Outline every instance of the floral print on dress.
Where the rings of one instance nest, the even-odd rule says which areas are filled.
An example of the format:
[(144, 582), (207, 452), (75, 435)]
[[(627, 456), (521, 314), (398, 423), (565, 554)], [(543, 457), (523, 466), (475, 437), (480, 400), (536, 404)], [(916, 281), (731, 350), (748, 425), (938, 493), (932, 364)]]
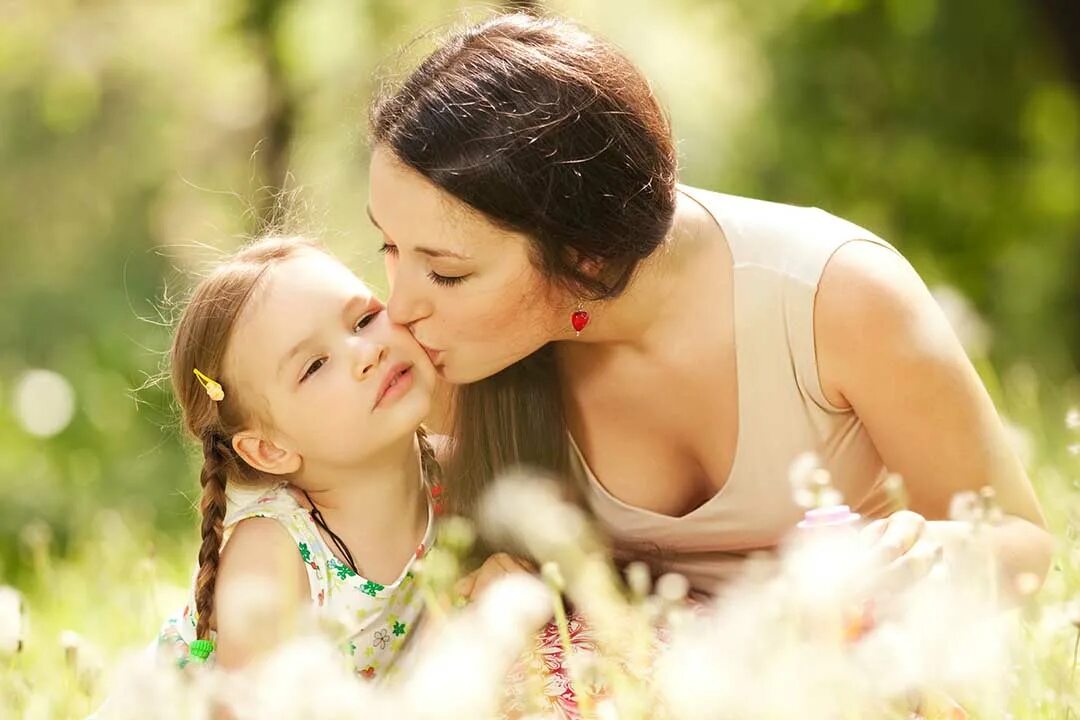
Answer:
[[(393, 583), (382, 584), (361, 576), (336, 557), (323, 540), (308, 511), (299, 505), (284, 483), (268, 491), (256, 500), (238, 509), (231, 508), (224, 522), (226, 538), (240, 521), (255, 517), (266, 517), (278, 521), (288, 532), (296, 544), (298, 555), (307, 572), (311, 602), (321, 616), (356, 618), (356, 628), (350, 636), (339, 639), (343, 654), (350, 657), (358, 676), (368, 679), (382, 678), (392, 675), (397, 661), (403, 652), (409, 652), (408, 628), (418, 620), (423, 609), (422, 597), (414, 590), (416, 581), (411, 571), (415, 558), (410, 560)], [(159, 634), (158, 648), (182, 666), (189, 657), (189, 645), (195, 640), (196, 616), (193, 591), (183, 611), (168, 619)], [(422, 547), (429, 548), (434, 537), (434, 513), (429, 504), (428, 525)]]

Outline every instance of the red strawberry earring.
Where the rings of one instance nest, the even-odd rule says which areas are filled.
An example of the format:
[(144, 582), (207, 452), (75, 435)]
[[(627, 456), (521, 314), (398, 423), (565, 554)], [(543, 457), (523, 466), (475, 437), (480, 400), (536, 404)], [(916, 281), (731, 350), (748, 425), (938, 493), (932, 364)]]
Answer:
[(576, 336), (580, 336), (581, 333), (588, 324), (590, 320), (590, 314), (585, 310), (579, 302), (578, 308), (571, 314), (571, 324), (575, 332)]

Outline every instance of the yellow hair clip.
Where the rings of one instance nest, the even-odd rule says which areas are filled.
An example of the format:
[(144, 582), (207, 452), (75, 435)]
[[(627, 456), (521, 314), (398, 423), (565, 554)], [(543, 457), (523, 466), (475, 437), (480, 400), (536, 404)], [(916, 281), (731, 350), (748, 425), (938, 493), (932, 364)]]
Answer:
[(192, 370), (202, 386), (203, 386), (211, 400), (218, 402), (224, 400), (224, 392), (222, 386), (216, 381), (206, 375), (196, 368)]

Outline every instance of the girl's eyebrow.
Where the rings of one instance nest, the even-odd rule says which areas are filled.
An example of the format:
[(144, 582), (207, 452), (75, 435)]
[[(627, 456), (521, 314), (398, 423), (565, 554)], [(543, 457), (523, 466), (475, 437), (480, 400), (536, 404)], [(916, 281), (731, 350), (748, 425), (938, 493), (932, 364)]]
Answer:
[[(471, 257), (448, 250), (431, 248), (419, 246), (413, 249), (419, 253), (436, 258), (446, 257), (461, 260), (471, 260)], [(389, 237), (385, 230), (379, 224), (375, 219), (371, 211), (370, 204), (366, 208), (368, 217), (372, 224), (381, 232)]]

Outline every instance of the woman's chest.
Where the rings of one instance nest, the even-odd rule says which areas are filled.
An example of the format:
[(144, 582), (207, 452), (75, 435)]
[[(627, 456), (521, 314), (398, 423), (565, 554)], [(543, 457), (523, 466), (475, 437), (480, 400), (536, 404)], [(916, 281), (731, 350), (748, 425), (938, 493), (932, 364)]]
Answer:
[(566, 410), (568, 429), (598, 483), (617, 500), (631, 506), (666, 515), (682, 516), (703, 504), (723, 488), (731, 473), (738, 445), (739, 423), (738, 389), (733, 352), (712, 348), (697, 355), (697, 361), (686, 361), (691, 355), (652, 367), (611, 368), (603, 379), (579, 388), (567, 398)]

